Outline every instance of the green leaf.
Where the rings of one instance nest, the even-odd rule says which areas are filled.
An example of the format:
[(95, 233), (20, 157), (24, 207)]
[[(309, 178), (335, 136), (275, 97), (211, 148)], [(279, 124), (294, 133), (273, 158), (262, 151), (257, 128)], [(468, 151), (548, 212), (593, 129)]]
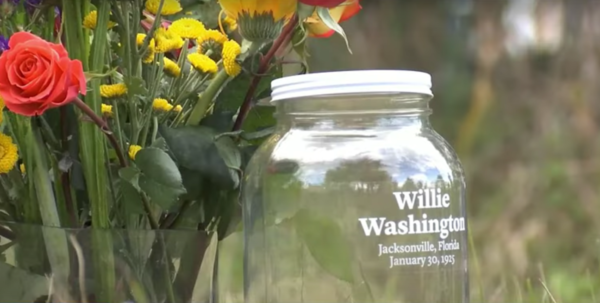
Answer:
[(48, 294), (48, 279), (43, 276), (34, 275), (23, 270), (9, 265), (5, 263), (0, 263), (0, 285), (9, 286), (11, 287), (3, 287), (0, 296), (0, 302), (33, 302), (38, 298)]
[(175, 20), (179, 19), (183, 17), (188, 18), (192, 18), (200, 21), (208, 28), (218, 28), (218, 19), (221, 8), (217, 1), (213, 0), (183, 0), (180, 2), (183, 9), (182, 12), (171, 17), (168, 19)]
[(138, 77), (128, 77), (124, 79), (124, 82), (127, 87), (127, 91), (128, 95), (133, 96), (138, 96), (142, 98), (148, 95), (149, 93), (146, 87), (148, 87), (147, 86), (145, 82), (142, 78)]
[(121, 205), (122, 209), (125, 214), (146, 214), (140, 192), (140, 190), (136, 189), (132, 184), (127, 182), (123, 180), (120, 180), (119, 185), (119, 190), (121, 194)]
[(133, 167), (126, 167), (119, 170), (119, 175), (121, 179), (127, 182), (133, 186), (136, 190), (140, 191), (139, 182), (140, 173), (141, 173), (139, 170)]
[(127, 167), (119, 170), (120, 181), (118, 183), (119, 187), (119, 191), (121, 194), (121, 206), (123, 210), (126, 214), (145, 214), (146, 212), (144, 208), (140, 193), (141, 189), (139, 185), (139, 180), (141, 172), (137, 168), (131, 167)]
[(200, 196), (204, 189), (204, 176), (200, 173), (196, 171), (185, 168), (180, 166), (180, 171), (183, 180), (183, 184), (187, 191), (185, 195), (181, 199), (194, 200)]
[(271, 106), (254, 106), (250, 111), (247, 116), (242, 129), (247, 133), (256, 132), (268, 128), (272, 127), (276, 124), (275, 113), (275, 107)]
[(308, 45), (307, 40), (308, 42), (308, 33), (301, 25), (295, 31), (292, 37), (292, 41), (293, 49), (298, 56), (300, 58), (303, 70), (303, 73), (308, 73), (309, 71), (308, 57), (309, 57)]
[(223, 206), (221, 213), (221, 219), (219, 222), (217, 233), (219, 237), (219, 240), (223, 240), (228, 236), (235, 231), (236, 227), (240, 224), (242, 218), (242, 214), (241, 205), (239, 202), (239, 191), (235, 191), (231, 192), (225, 192), (220, 202)]
[(200, 125), (212, 128), (213, 129), (218, 132), (227, 132), (231, 130), (234, 120), (234, 116), (236, 115), (236, 111), (230, 110), (225, 110), (221, 111), (216, 111), (210, 115), (207, 116), (201, 121)]
[(225, 163), (228, 168), (235, 170), (239, 170), (241, 166), (241, 156), (240, 152), (231, 137), (225, 136), (219, 136), (215, 143), (218, 151)]
[(354, 279), (352, 270), (354, 262), (353, 250), (338, 224), (330, 219), (304, 209), (301, 210), (292, 218), (295, 230), (306, 246), (317, 263), (326, 271), (332, 275), (344, 281), (353, 283)]
[(332, 17), (328, 8), (322, 7), (317, 7), (317, 13), (319, 17), (323, 22), (324, 24), (342, 36), (345, 40), (348, 51), (352, 54), (352, 51), (349, 45), (349, 43), (345, 33), (343, 29)]
[[(243, 73), (228, 83), (226, 89), (221, 92), (218, 97), (215, 104), (215, 111), (237, 111), (242, 104), (248, 90), (249, 90), (252, 79), (251, 74)], [(268, 89), (269, 89), (272, 77), (268, 76), (260, 81), (255, 93), (257, 95)]]
[(217, 139), (218, 134), (213, 130), (207, 127), (201, 126), (187, 126), (173, 129), (162, 126), (159, 129), (162, 136), (166, 141), (170, 151), (176, 160), (179, 166), (194, 172), (200, 173), (203, 177), (223, 187), (232, 189), (237, 188), (240, 182), (239, 172), (241, 165), (241, 155), (239, 150), (230, 137), (222, 136)]
[(176, 164), (167, 153), (159, 149), (150, 147), (140, 150), (136, 155), (135, 161), (141, 172), (139, 179), (139, 188), (150, 197), (151, 201), (159, 205), (164, 209), (169, 209), (176, 201), (178, 197), (186, 192), (183, 183), (181, 175)]
[(241, 138), (247, 141), (250, 141), (263, 139), (270, 136), (274, 133), (275, 129), (275, 127), (274, 126), (270, 127), (264, 128), (255, 132), (247, 133), (243, 133), (241, 134)]
[(164, 138), (157, 138), (151, 145), (151, 147), (157, 148), (162, 150), (167, 152), (168, 148), (166, 141), (165, 142)]

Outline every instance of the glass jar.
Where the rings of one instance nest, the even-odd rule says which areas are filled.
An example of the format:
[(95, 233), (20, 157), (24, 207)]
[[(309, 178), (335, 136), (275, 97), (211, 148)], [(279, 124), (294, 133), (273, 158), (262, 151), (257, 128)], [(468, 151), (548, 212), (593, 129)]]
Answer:
[(429, 124), (431, 89), (431, 77), (425, 73), (410, 71), (353, 71), (303, 75), (277, 79), (272, 84), (272, 103), (276, 105), (278, 122), (276, 133), (260, 147), (248, 165), (243, 187), (245, 250), (245, 303), (284, 303), (288, 302), (333, 303), (345, 302), (460, 303), (468, 302), (467, 254), (468, 250), (464, 174), (459, 160), (449, 144)]

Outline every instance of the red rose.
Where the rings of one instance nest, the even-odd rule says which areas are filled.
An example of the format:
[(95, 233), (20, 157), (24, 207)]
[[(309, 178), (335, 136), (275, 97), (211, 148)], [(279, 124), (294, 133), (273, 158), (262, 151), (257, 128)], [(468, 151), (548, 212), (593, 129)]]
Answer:
[(4, 99), (6, 106), (10, 111), (27, 116), (41, 115), (47, 109), (61, 106), (70, 102), (80, 94), (86, 95), (86, 82), (81, 61), (69, 59), (67, 51), (62, 45), (50, 43), (32, 34), (25, 32), (18, 32), (11, 36), (9, 43), (9, 49), (0, 55), (0, 95)]
[(335, 7), (343, 3), (346, 0), (299, 0), (300, 3), (307, 5), (314, 6), (318, 6), (322, 7), (331, 8)]

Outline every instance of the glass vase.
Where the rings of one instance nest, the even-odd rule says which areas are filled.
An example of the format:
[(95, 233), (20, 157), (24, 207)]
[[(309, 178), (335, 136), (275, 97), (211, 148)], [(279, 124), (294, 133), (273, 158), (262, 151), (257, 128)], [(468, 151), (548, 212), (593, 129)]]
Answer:
[(278, 124), (276, 133), (262, 145), (249, 163), (243, 188), (246, 277), (246, 303), (316, 302), (323, 303), (357, 302), (366, 303), (468, 303), (466, 200), (464, 174), (459, 159), (450, 146), (430, 125), (431, 77), (424, 73), (409, 71), (352, 71), (295, 76), (276, 80), (273, 84), (272, 101), (276, 106)]
[[(113, 302), (134, 302), (138, 303), (171, 302), (191, 302), (195, 303), (216, 302), (215, 268), (218, 244), (217, 237), (202, 231), (182, 230), (126, 230), (122, 229), (100, 230), (90, 228), (74, 229), (66, 229), (5, 222), (0, 222), (0, 302), (57, 302), (99, 302), (106, 303), (101, 298), (109, 298)], [(93, 245), (95, 236), (110, 239), (113, 255), (94, 256), (97, 251)], [(47, 255), (51, 251), (64, 253), (64, 263), (58, 268), (52, 268)], [(56, 243), (49, 243), (48, 239), (56, 239), (64, 236), (69, 247), (56, 247)], [(106, 277), (112, 277), (110, 283), (106, 283)], [(99, 260), (102, 264), (93, 264)]]

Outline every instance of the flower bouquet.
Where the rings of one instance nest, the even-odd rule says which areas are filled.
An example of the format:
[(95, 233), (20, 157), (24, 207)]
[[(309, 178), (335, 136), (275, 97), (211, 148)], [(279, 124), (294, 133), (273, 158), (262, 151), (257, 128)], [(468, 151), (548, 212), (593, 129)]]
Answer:
[(258, 144), (272, 133), (274, 123), (272, 107), (255, 106), (256, 100), (268, 96), (270, 79), (282, 76), (282, 64), (299, 64), (305, 68), (305, 61), (290, 62), (283, 59), (291, 51), (306, 59), (306, 37), (327, 37), (336, 32), (346, 38), (338, 23), (350, 17), (360, 9), (358, 0), (188, 0), (0, 0), (0, 129), (0, 302), (215, 302), (216, 244), (240, 227), (240, 203), (238, 195), (245, 164)]

